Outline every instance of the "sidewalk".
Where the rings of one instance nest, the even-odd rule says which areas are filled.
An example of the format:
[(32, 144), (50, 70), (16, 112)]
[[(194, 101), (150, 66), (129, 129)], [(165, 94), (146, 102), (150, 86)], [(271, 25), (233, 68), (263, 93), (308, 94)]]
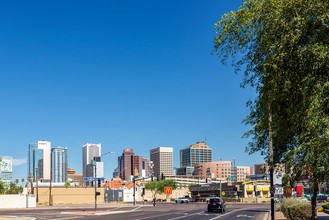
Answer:
[[(327, 214), (323, 212), (318, 212), (317, 215), (319, 220), (329, 220), (329, 214)], [(283, 220), (288, 218), (285, 218), (282, 212), (277, 211), (276, 213), (275, 211), (275, 220)]]

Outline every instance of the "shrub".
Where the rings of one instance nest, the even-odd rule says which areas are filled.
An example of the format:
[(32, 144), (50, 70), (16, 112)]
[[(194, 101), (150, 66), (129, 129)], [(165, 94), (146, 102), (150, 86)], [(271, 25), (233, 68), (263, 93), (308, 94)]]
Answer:
[(329, 202), (327, 202), (325, 203), (321, 206), (323, 209), (329, 209)]
[(310, 219), (312, 211), (311, 206), (311, 204), (307, 203), (298, 203), (300, 204), (295, 204), (288, 207), (288, 210), (289, 216), (287, 216), (288, 218), (296, 220), (306, 220)]
[(311, 205), (312, 204), (303, 202), (295, 198), (286, 198), (282, 200), (281, 210), (286, 218), (297, 220), (301, 220), (308, 219), (311, 217), (312, 210), (311, 212)]

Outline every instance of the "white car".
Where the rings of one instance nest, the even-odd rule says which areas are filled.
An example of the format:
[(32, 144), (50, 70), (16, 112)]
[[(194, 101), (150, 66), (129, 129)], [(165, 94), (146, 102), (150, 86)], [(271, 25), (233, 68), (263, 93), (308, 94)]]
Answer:
[(188, 198), (183, 197), (179, 197), (175, 199), (175, 202), (178, 203), (188, 203), (189, 202)]

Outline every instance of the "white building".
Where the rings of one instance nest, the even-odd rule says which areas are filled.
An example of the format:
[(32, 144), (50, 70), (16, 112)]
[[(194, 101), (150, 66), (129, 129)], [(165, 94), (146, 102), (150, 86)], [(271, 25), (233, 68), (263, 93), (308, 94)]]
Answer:
[(165, 176), (172, 176), (173, 174), (173, 148), (171, 147), (160, 147), (150, 150), (150, 160), (153, 161), (154, 166), (153, 167), (153, 172), (155, 177), (157, 177), (161, 178), (162, 173)]
[(10, 185), (10, 184), (12, 180), (12, 157), (8, 156), (0, 156), (0, 180), (4, 182), (6, 185)]
[(33, 179), (33, 181), (34, 181), (41, 178), (45, 180), (50, 180), (50, 156), (51, 142), (47, 141), (38, 141), (37, 143), (33, 143), (29, 144), (28, 157), (28, 177)]
[[(93, 164), (94, 158), (95, 157), (100, 157), (101, 155), (101, 144), (92, 144), (88, 143), (83, 146), (82, 164), (83, 166), (83, 177), (93, 177), (94, 175), (94, 169), (91, 168)], [(99, 161), (96, 161), (96, 165), (97, 167), (96, 171), (97, 177), (104, 177), (104, 171), (103, 162)]]

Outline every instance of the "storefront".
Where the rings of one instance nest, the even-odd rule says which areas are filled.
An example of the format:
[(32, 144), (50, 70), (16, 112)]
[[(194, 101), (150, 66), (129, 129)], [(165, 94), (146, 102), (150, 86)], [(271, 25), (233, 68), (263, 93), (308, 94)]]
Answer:
[(266, 180), (255, 180), (251, 181), (247, 181), (242, 183), (244, 187), (243, 188), (243, 197), (246, 198), (258, 197), (263, 198), (269, 198), (270, 196), (270, 190), (269, 192), (270, 186), (270, 181)]

